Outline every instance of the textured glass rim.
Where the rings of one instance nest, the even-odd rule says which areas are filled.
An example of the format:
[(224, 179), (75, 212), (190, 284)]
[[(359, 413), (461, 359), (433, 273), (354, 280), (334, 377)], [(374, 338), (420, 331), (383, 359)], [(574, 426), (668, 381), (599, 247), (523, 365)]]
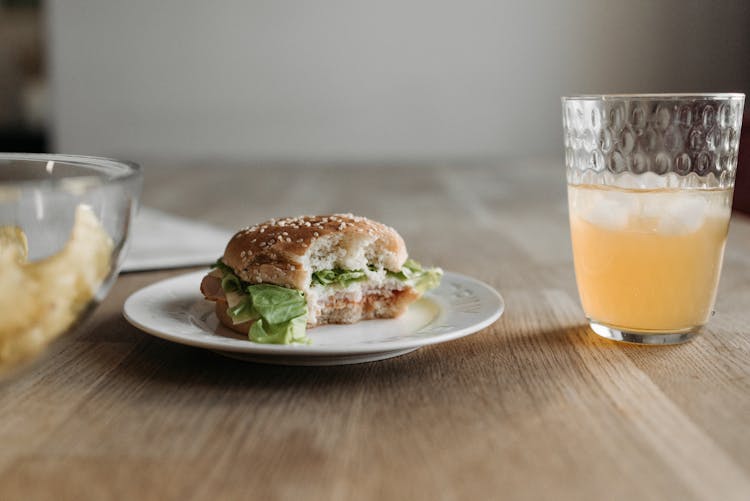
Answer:
[(721, 101), (742, 100), (746, 97), (744, 93), (646, 93), (642, 94), (635, 93), (631, 94), (589, 94), (566, 96), (561, 97), (562, 102), (575, 101), (599, 101), (622, 100), (683, 100), (687, 101), (692, 100), (716, 100)]
[(65, 177), (57, 179), (49, 179), (14, 181), (0, 181), (0, 187), (15, 187), (42, 186), (53, 189), (59, 186), (69, 186), (72, 180), (77, 181), (93, 180), (95, 184), (127, 183), (142, 178), (142, 169), (140, 165), (134, 162), (102, 157), (79, 155), (19, 153), (0, 153), (0, 162), (8, 160), (16, 161), (41, 163), (46, 162), (57, 162), (65, 164), (70, 164), (92, 170), (90, 176)]

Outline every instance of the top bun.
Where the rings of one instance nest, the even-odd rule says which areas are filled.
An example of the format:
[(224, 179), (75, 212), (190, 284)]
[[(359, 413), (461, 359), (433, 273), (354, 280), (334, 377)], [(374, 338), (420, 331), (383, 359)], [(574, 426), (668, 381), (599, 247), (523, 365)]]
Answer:
[(308, 289), (314, 272), (322, 270), (337, 268), (351, 270), (365, 269), (368, 264), (398, 272), (407, 258), (407, 252), (403, 239), (394, 229), (378, 222), (350, 214), (316, 215), (271, 220), (239, 231), (231, 238), (224, 252), (223, 262), (234, 270), (242, 280), (253, 283), (267, 283), (295, 288), (304, 291)]

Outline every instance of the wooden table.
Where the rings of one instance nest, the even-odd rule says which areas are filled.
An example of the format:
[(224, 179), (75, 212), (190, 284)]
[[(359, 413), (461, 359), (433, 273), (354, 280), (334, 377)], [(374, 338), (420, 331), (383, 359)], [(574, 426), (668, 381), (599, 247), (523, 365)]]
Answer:
[(750, 219), (737, 215), (732, 223), (716, 313), (704, 335), (683, 346), (650, 348), (621, 345), (599, 339), (588, 330), (577, 299), (567, 225), (563, 169), (558, 160), (506, 161), (492, 165), (350, 167), (253, 167), (196, 163), (179, 168), (149, 165), (143, 200), (150, 206), (233, 228), (281, 214), (352, 211), (395, 225), (419, 260), (481, 278), (496, 287), (506, 299), (506, 312), (496, 324), (475, 335), (386, 361), (350, 366), (311, 368), (255, 365), (153, 338), (128, 325), (120, 313), (124, 299), (141, 287), (186, 270), (125, 274), (82, 331), (60, 342), (40, 364), (0, 387), (0, 499), (331, 499), (655, 499), (750, 499)]

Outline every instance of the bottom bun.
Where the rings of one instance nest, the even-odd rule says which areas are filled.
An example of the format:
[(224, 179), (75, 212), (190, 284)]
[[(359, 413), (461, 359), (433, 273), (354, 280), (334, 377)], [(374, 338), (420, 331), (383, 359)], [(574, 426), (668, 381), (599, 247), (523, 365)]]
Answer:
[(412, 288), (407, 288), (399, 290), (372, 289), (362, 295), (359, 300), (352, 300), (350, 294), (343, 292), (336, 292), (325, 297), (319, 297), (315, 306), (315, 312), (314, 325), (333, 324), (351, 324), (362, 320), (394, 318), (403, 314), (411, 303), (421, 296)]

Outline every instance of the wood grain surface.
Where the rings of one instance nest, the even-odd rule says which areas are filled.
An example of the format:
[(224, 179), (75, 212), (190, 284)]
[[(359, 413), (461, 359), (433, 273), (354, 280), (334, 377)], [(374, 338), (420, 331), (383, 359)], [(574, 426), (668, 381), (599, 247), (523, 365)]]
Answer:
[(750, 218), (733, 217), (715, 315), (702, 335), (688, 344), (672, 347), (637, 347), (601, 340), (588, 330), (577, 298), (570, 247), (562, 165), (550, 159), (502, 162), (491, 165), (384, 166), (370, 169), (345, 166), (258, 166), (200, 163), (184, 166), (146, 165), (145, 205), (234, 229), (272, 216), (348, 210), (395, 225), (418, 260), (477, 277), (495, 286), (506, 299), (506, 312), (496, 324), (475, 335), (385, 361), (341, 367), (282, 367), (239, 362), (200, 349), (174, 344), (140, 333), (123, 319), (121, 309), (127, 296), (146, 285), (187, 270), (124, 274), (90, 320), (76, 333), (55, 344), (40, 362), (0, 386), (0, 499), (304, 499), (337, 500), (362, 499), (748, 500), (750, 491)]

